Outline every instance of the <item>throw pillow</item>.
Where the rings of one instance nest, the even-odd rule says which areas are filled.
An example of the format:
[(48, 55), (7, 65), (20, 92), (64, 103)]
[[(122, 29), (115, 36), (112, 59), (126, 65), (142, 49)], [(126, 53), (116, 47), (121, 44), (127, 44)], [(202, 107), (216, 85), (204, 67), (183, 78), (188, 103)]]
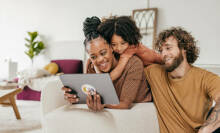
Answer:
[(51, 63), (50, 63), (43, 68), (46, 70), (51, 74), (56, 74), (58, 72), (59, 68), (57, 64), (53, 62)]

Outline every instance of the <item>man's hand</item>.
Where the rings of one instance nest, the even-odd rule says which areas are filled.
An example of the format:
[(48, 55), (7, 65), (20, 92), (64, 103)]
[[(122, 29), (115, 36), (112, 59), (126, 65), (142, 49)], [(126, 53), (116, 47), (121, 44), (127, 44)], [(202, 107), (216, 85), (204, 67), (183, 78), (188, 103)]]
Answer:
[(87, 102), (87, 104), (88, 108), (96, 112), (98, 111), (102, 111), (104, 108), (104, 104), (101, 104), (101, 96), (95, 93), (93, 96), (90, 94), (88, 94), (86, 102)]
[(62, 87), (62, 89), (64, 92), (64, 99), (68, 101), (72, 104), (80, 102), (79, 101), (79, 97), (78, 99), (76, 94), (72, 94), (70, 93), (72, 90), (70, 88)]

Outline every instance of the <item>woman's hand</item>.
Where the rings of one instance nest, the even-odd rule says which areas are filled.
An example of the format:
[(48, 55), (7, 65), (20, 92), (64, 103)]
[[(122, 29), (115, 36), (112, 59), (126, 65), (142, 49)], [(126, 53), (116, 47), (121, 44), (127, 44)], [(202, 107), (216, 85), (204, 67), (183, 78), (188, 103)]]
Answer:
[(90, 109), (96, 112), (98, 111), (102, 111), (103, 110), (105, 105), (103, 104), (101, 104), (101, 96), (100, 95), (95, 93), (94, 95), (88, 94), (86, 102), (89, 109)]
[(72, 89), (64, 87), (62, 87), (62, 89), (64, 92), (64, 99), (71, 103), (72, 104), (80, 102), (79, 101), (79, 97), (78, 99), (76, 94), (71, 94)]

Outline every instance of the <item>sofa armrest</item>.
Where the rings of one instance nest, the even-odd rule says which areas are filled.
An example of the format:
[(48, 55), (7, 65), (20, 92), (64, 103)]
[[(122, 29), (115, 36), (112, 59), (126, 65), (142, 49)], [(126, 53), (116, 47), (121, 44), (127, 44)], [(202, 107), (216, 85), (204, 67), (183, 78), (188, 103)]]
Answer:
[(55, 109), (66, 104), (68, 104), (68, 103), (64, 98), (64, 93), (61, 89), (63, 86), (62, 82), (60, 80), (58, 75), (55, 79), (54, 77), (52, 81), (48, 81), (48, 83), (44, 86), (46, 87), (42, 89), (41, 94), (41, 104), (42, 114), (43, 116), (49, 112), (50, 112)]

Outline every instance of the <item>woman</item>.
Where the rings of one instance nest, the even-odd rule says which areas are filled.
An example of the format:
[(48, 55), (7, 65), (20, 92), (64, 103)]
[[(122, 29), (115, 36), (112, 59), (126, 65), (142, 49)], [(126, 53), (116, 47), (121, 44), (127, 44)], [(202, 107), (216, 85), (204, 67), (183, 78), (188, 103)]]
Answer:
[[(98, 31), (107, 41), (111, 46), (114, 52), (117, 53), (117, 57), (119, 58), (120, 56), (119, 62), (116, 68), (110, 72), (111, 79), (114, 81), (115, 80), (120, 76), (123, 71), (125, 66), (132, 55), (135, 54), (139, 57), (140, 57), (144, 64), (146, 66), (153, 63), (162, 63), (162, 59), (161, 56), (154, 51), (141, 44), (140, 41), (142, 37), (139, 30), (136, 25), (135, 23), (130, 17), (126, 16), (121, 16), (119, 17), (115, 17), (107, 19), (101, 23), (98, 27)], [(101, 73), (97, 70), (96, 68), (96, 72)]]
[[(87, 100), (87, 104), (89, 108), (95, 111), (101, 111), (104, 107), (114, 109), (127, 109), (131, 108), (133, 102), (143, 102), (149, 89), (148, 89), (144, 72), (144, 68), (143, 63), (137, 56), (133, 56), (129, 58), (129, 59), (122, 73), (118, 79), (113, 82), (115, 88), (121, 104), (115, 105), (105, 104), (101, 104), (101, 100), (99, 95), (95, 94), (92, 99), (91, 95), (88, 95)], [(84, 42), (86, 50), (89, 55), (91, 62), (88, 66), (87, 73), (95, 73), (95, 67), (99, 71), (103, 73), (109, 73), (118, 65), (118, 61), (115, 57), (112, 49), (108, 43), (97, 30), (97, 28), (101, 22), (96, 16), (91, 18), (87, 18), (84, 23), (84, 29), (83, 27), (84, 33), (86, 38)], [(67, 100), (72, 103), (77, 103), (79, 99), (75, 98), (78, 96), (74, 95), (68, 94), (69, 88), (62, 88), (66, 92), (64, 95)]]

